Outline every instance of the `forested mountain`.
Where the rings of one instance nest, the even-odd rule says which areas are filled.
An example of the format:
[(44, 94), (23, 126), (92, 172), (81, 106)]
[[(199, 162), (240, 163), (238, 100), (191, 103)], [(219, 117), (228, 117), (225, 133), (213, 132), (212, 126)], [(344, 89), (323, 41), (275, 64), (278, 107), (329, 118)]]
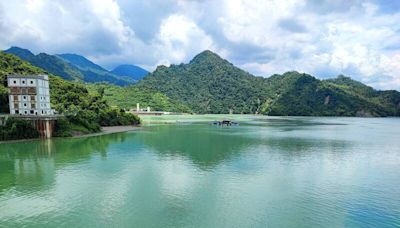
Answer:
[(253, 113), (257, 112), (266, 96), (263, 87), (264, 78), (256, 77), (234, 66), (230, 63), (210, 51), (204, 51), (195, 57), (189, 64), (171, 65), (170, 67), (160, 66), (151, 74), (138, 83), (137, 87), (160, 91), (172, 99), (179, 101), (189, 106), (195, 113), (229, 113), (231, 109), (235, 113)]
[[(114, 109), (110, 107), (103, 97), (102, 92), (95, 95), (90, 94), (84, 85), (78, 82), (67, 81), (57, 76), (50, 75), (50, 91), (52, 108), (58, 112), (65, 115), (66, 120), (58, 122), (56, 135), (69, 135), (74, 132), (79, 132), (86, 133), (100, 131), (100, 126), (119, 125), (138, 123), (138, 118), (119, 109)], [(44, 70), (31, 65), (31, 64), (18, 58), (13, 55), (2, 52), (0, 52), (0, 113), (8, 113), (8, 92), (6, 88), (6, 78), (9, 74), (32, 75), (47, 73)], [(7, 136), (8, 134), (2, 134)]]
[(140, 67), (133, 65), (128, 64), (118, 65), (115, 69), (114, 68), (111, 72), (117, 75), (122, 76), (128, 77), (134, 80), (139, 81), (149, 73), (148, 71)]
[[(50, 55), (45, 53), (41, 53), (37, 55), (35, 55), (28, 50), (17, 47), (11, 47), (10, 49), (3, 51), (7, 53), (13, 54), (37, 67), (41, 68), (50, 73), (62, 77), (63, 79), (76, 81), (91, 82), (105, 82), (118, 85), (124, 86), (133, 83), (133, 81), (127, 78), (118, 76), (107, 71), (103, 69), (103, 70), (96, 69), (95, 64), (90, 64), (90, 67), (88, 67), (90, 61), (81, 56), (79, 56), (83, 58), (78, 58), (75, 56), (60, 57), (56, 55)], [(70, 59), (65, 61), (64, 57)]]
[(95, 70), (100, 71), (107, 72), (107, 70), (96, 64), (84, 57), (80, 55), (67, 53), (65, 54), (59, 54), (55, 55), (65, 60), (79, 68), (83, 70)]
[(67, 80), (72, 80), (79, 81), (83, 80), (84, 76), (81, 72), (70, 64), (55, 56), (50, 55), (43, 53), (36, 55), (29, 51), (29, 50), (16, 47), (11, 47), (10, 49), (3, 51), (6, 53), (12, 54), (30, 63), (35, 66), (43, 69), (50, 73), (57, 75)]
[(331, 116), (400, 116), (400, 93), (396, 91), (377, 91), (372, 88), (343, 76), (328, 80), (320, 80), (310, 75), (293, 72), (288, 72), (282, 75), (274, 75), (268, 78), (256, 77), (234, 66), (214, 53), (207, 50), (197, 55), (189, 64), (171, 65), (170, 67), (160, 66), (153, 73), (146, 77), (135, 86), (142, 88), (159, 91), (167, 96), (188, 106), (195, 112), (200, 113), (247, 113), (260, 113), (270, 115)]

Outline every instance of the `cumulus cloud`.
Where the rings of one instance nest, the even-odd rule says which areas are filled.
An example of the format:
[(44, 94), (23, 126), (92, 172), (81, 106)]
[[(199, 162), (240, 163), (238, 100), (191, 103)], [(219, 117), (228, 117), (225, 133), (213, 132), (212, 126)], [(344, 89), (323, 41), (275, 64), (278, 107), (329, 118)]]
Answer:
[(105, 0), (101, 1), (89, 0), (73, 1), (51, 0), (25, 0), (17, 1), (5, 0), (0, 3), (0, 48), (5, 49), (12, 45), (28, 48), (36, 52), (42, 51), (52, 53), (73, 52), (82, 54), (106, 67), (111, 68), (122, 63), (134, 63), (153, 71), (157, 64), (165, 64), (187, 62), (195, 55), (205, 49), (213, 50), (235, 64), (256, 75), (266, 76), (291, 70), (309, 73), (321, 78), (333, 77), (339, 74), (345, 74), (380, 89), (400, 89), (400, 23), (400, 6), (397, 1), (377, 0), (289, 0), (285, 1), (275, 0), (217, 0), (155, 0), (151, 1), (139, 0)]
[(159, 63), (166, 64), (181, 62), (185, 60), (188, 55), (191, 56), (202, 51), (206, 49), (215, 49), (214, 47), (213, 40), (200, 28), (192, 21), (188, 18), (182, 15), (174, 14), (162, 21), (159, 32), (156, 37), (159, 47), (158, 49), (160, 52), (158, 56), (162, 57)]

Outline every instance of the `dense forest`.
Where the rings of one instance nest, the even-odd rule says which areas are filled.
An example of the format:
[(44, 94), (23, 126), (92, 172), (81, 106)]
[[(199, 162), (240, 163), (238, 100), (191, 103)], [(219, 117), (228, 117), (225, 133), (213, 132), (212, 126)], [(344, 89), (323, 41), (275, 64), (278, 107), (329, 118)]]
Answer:
[[(137, 116), (127, 113), (124, 110), (112, 108), (104, 99), (101, 90), (96, 94), (89, 94), (84, 84), (63, 80), (62, 78), (50, 74), (50, 88), (52, 108), (66, 117), (57, 122), (57, 130), (56, 135), (61, 136), (68, 136), (74, 134), (88, 133), (100, 131), (100, 126), (111, 126), (118, 125), (139, 124), (139, 119)], [(39, 74), (44, 74), (48, 72), (33, 66), (27, 62), (20, 59), (13, 55), (0, 52), (0, 82), (0, 112), (4, 113), (8, 113), (8, 99), (6, 85), (6, 76), (10, 74), (32, 75)], [(23, 124), (18, 123), (14, 126), (23, 126)], [(11, 125), (13, 120), (9, 120)]]
[(151, 107), (151, 110), (156, 111), (165, 111), (187, 113), (192, 113), (192, 111), (189, 107), (171, 99), (165, 95), (160, 92), (143, 88), (139, 88), (134, 86), (124, 87), (117, 86), (103, 83), (101, 84), (95, 83), (97, 84), (87, 84), (87, 88), (92, 95), (96, 95), (100, 91), (102, 91), (104, 99), (112, 106), (122, 108), (127, 110), (136, 108), (136, 104), (139, 103), (141, 108)]
[(263, 86), (264, 78), (260, 77), (256, 77), (232, 65), (232, 64), (209, 51), (205, 51), (194, 58), (189, 64), (171, 65), (170, 67), (160, 66), (151, 74), (139, 82), (136, 87), (159, 91), (163, 93), (172, 99), (183, 103), (190, 107), (195, 113), (228, 113), (231, 111), (234, 113), (255, 113), (260, 111), (261, 105), (267, 96)]
[(273, 75), (268, 78), (256, 77), (238, 68), (210, 51), (204, 51), (187, 64), (173, 65), (169, 67), (160, 66), (152, 73), (137, 84), (136, 88), (159, 91), (174, 100), (182, 103), (197, 113), (259, 113), (268, 115), (319, 116), (400, 116), (400, 93), (396, 91), (378, 91), (361, 83), (344, 76), (328, 80), (320, 80), (310, 75), (296, 72), (288, 72), (282, 75)]

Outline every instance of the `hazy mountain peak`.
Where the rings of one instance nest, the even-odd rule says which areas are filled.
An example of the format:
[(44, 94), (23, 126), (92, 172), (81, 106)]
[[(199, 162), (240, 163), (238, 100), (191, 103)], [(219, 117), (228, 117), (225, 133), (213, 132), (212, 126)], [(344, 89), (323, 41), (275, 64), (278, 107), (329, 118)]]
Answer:
[(119, 76), (125, 76), (135, 80), (140, 80), (149, 73), (148, 71), (138, 66), (133, 65), (129, 64), (123, 64), (118, 66), (110, 72)]
[(35, 56), (30, 50), (14, 46), (13, 46), (8, 49), (4, 51), (4, 52), (12, 54), (14, 54), (21, 57), (26, 58), (34, 57)]
[(93, 69), (101, 71), (107, 71), (105, 69), (89, 60), (83, 56), (76, 54), (68, 53), (64, 53), (66, 54), (58, 54), (57, 56), (71, 63), (80, 68), (85, 69)]

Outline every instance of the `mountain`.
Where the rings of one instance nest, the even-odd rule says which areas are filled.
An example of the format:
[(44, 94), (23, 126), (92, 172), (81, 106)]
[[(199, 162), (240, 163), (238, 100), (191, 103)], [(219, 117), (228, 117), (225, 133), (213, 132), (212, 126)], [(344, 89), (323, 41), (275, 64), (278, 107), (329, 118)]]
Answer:
[(83, 80), (84, 76), (81, 72), (70, 64), (55, 56), (50, 55), (43, 53), (36, 55), (29, 51), (29, 50), (16, 47), (11, 47), (10, 49), (3, 51), (6, 53), (12, 54), (26, 61), (31, 63), (33, 65), (43, 69), (53, 74), (58, 75), (67, 80), (74, 80), (76, 81)]
[(74, 54), (70, 54), (66, 53), (68, 54), (57, 54), (57, 56), (65, 60), (74, 65), (82, 70), (95, 70), (105, 72), (107, 72), (107, 70), (96, 64), (84, 57), (80, 55)]
[(205, 51), (197, 55), (189, 64), (171, 65), (170, 67), (160, 66), (152, 73), (147, 76), (137, 84), (137, 86), (159, 91), (172, 99), (187, 105), (196, 113), (229, 113), (231, 109), (235, 113), (253, 113), (258, 112), (261, 105), (261, 101), (265, 99), (265, 95), (262, 84), (265, 80), (260, 77), (256, 77), (234, 66), (211, 51)]
[(270, 115), (327, 116), (400, 116), (400, 93), (396, 91), (379, 91), (342, 75), (335, 79), (325, 80), (320, 80), (310, 75), (296, 72), (288, 72), (282, 75), (273, 75), (268, 78), (256, 77), (242, 70), (210, 51), (204, 51), (193, 58), (188, 64), (172, 65), (170, 67), (160, 66), (152, 73), (147, 76), (135, 86), (142, 88), (159, 91), (174, 100), (183, 103), (197, 113), (260, 113)]
[[(65, 59), (56, 55), (50, 55), (45, 53), (41, 53), (37, 55), (32, 54), (29, 50), (16, 47), (11, 47), (10, 49), (3, 51), (6, 53), (12, 54), (28, 62), (37, 67), (41, 68), (50, 73), (61, 77), (64, 79), (72, 81), (95, 82), (105, 82), (118, 85), (123, 86), (133, 83), (133, 81), (113, 74), (105, 70), (99, 70), (98, 66), (81, 56), (80, 57), (67, 55), (70, 60)], [(90, 65), (92, 67), (82, 67)]]
[(17, 47), (13, 46), (14, 47), (10, 47), (8, 50), (4, 51), (4, 52), (13, 54), (17, 56), (20, 56), (21, 59), (27, 59), (34, 58), (35, 56), (30, 50)]
[(145, 77), (145, 76), (150, 73), (146, 70), (140, 67), (134, 65), (124, 64), (125, 65), (120, 65), (111, 71), (112, 73), (117, 75), (122, 76), (128, 77), (137, 81), (138, 81)]
[[(61, 136), (67, 136), (77, 132), (86, 133), (100, 131), (100, 126), (121, 125), (134, 124), (138, 123), (138, 118), (130, 114), (124, 112), (118, 109), (114, 109), (110, 107), (101, 94), (95, 95), (90, 94), (83, 83), (77, 82), (73, 82), (65, 80), (60, 77), (50, 74), (50, 92), (52, 108), (56, 110), (59, 114), (64, 114), (65, 119), (58, 121), (56, 127), (56, 135)], [(44, 70), (34, 66), (27, 62), (11, 54), (0, 52), (0, 113), (8, 113), (9, 110), (8, 91), (6, 87), (7, 82), (6, 79), (7, 75), (12, 74), (29, 75), (46, 74)], [(0, 140), (7, 139), (12, 136), (7, 134), (7, 129), (5, 133), (0, 127)]]

